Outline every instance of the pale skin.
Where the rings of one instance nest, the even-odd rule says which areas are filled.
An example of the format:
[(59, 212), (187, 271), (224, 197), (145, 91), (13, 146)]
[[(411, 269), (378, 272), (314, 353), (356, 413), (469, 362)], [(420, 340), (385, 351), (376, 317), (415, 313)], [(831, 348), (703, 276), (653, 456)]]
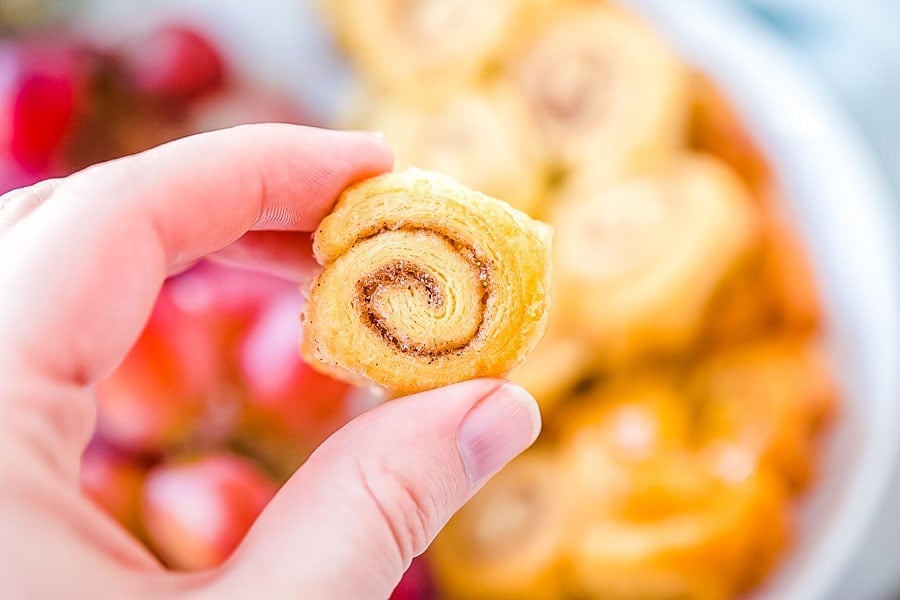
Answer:
[(524, 390), (500, 380), (474, 380), (390, 402), (356, 419), (326, 441), (277, 494), (233, 556), (220, 568), (196, 574), (169, 573), (149, 552), (78, 491), (79, 459), (94, 430), (96, 414), (89, 386), (112, 371), (138, 337), (165, 278), (203, 257), (273, 272), (297, 281), (309, 280), (315, 269), (308, 238), (344, 186), (392, 168), (389, 146), (372, 134), (332, 132), (290, 125), (256, 125), (196, 136), (0, 197), (0, 589), (4, 597), (155, 598), (387, 598), (413, 557), (421, 553), (450, 517), (494, 473), (533, 442), (541, 426), (537, 406)]

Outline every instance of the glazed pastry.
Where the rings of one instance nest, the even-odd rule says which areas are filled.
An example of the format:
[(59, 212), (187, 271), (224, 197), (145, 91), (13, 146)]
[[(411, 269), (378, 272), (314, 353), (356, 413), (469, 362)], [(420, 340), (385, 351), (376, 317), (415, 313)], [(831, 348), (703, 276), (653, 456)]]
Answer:
[(822, 319), (822, 311), (815, 274), (811, 263), (797, 235), (785, 218), (778, 215), (771, 215), (767, 220), (762, 271), (762, 278), (773, 303), (776, 322), (782, 328), (796, 332), (811, 332), (818, 328)]
[(712, 157), (700, 155), (681, 155), (664, 171), (651, 176), (633, 177), (608, 187), (584, 185), (571, 188), (550, 217), (556, 229), (555, 244), (556, 300), (559, 312), (567, 318), (570, 331), (594, 341), (601, 366), (610, 367), (648, 355), (684, 351), (699, 334), (704, 310), (719, 284), (757, 239), (758, 219), (745, 187), (726, 165)]
[(395, 153), (395, 165), (400, 168), (412, 165), (446, 174), (467, 186), (504, 201), (516, 208), (535, 216), (545, 183), (544, 155), (538, 134), (532, 127), (521, 98), (504, 87), (495, 85), (447, 97), (436, 103), (421, 105), (397, 99), (384, 100), (366, 125), (368, 129), (384, 132)]
[[(751, 469), (727, 480), (709, 468), (704, 456), (691, 451), (695, 436), (691, 405), (670, 376), (632, 372), (585, 396), (580, 405), (563, 418), (560, 444), (561, 467), (575, 493), (573, 503), (573, 520), (582, 526), (574, 530), (570, 552), (574, 579), (582, 585), (581, 597), (611, 599), (729, 598), (765, 572), (784, 542), (785, 520), (781, 482)], [(766, 522), (770, 529), (758, 529), (759, 522)]]
[(815, 344), (808, 339), (776, 338), (737, 348), (714, 356), (694, 372), (691, 391), (699, 407), (698, 422), (701, 443), (713, 467), (724, 478), (734, 478), (761, 465), (772, 468), (784, 478), (792, 490), (800, 490), (808, 484), (815, 467), (815, 436), (836, 410), (836, 388), (823, 357)]
[[(734, 597), (764, 576), (786, 541), (787, 523), (783, 494), (777, 482), (762, 474), (733, 485), (726, 485), (703, 474), (698, 466), (683, 462), (675, 462), (659, 468), (657, 473), (678, 476), (683, 480), (689, 472), (694, 476), (688, 489), (677, 491), (674, 497), (667, 494), (666, 485), (651, 487), (653, 494), (676, 500), (666, 510), (638, 517), (611, 518), (602, 516), (576, 530), (571, 549), (572, 578), (582, 587), (582, 597), (610, 600), (669, 600), (673, 599), (724, 600)], [(664, 500), (657, 500), (656, 507), (664, 507)]]
[(743, 125), (728, 100), (704, 74), (692, 73), (690, 77), (691, 113), (689, 132), (689, 142), (691, 147), (717, 155), (731, 165), (754, 190), (761, 190), (768, 186), (771, 179), (771, 175), (768, 163), (755, 142)]
[(770, 213), (762, 215), (763, 231), (761, 245), (739, 267), (716, 294), (711, 303), (706, 319), (704, 345), (716, 349), (749, 342), (774, 330), (787, 331), (797, 334), (810, 334), (821, 325), (822, 313), (814, 272), (799, 239), (783, 217)]
[(732, 273), (725, 278), (709, 302), (704, 319), (703, 331), (699, 344), (710, 352), (751, 341), (771, 330), (775, 325), (773, 293), (767, 284), (765, 273), (766, 253), (762, 244), (742, 259)]
[(597, 178), (608, 178), (633, 170), (655, 165), (683, 140), (688, 111), (688, 101), (685, 72), (671, 52), (649, 28), (631, 15), (617, 8), (592, 2), (572, 2), (530, 41), (523, 45), (512, 65), (512, 78), (528, 102), (534, 119), (544, 134), (551, 153), (564, 168), (587, 169)]
[(567, 494), (552, 457), (533, 451), (513, 461), (497, 475), (455, 516), (432, 544), (428, 556), (442, 588), (453, 597), (473, 599), (546, 600), (565, 597), (558, 571), (562, 557), (562, 544), (567, 532)]
[(502, 376), (520, 363), (536, 344), (546, 328), (550, 280), (550, 228), (499, 201), (466, 188), (445, 176), (412, 169), (372, 178), (347, 189), (314, 234), (313, 251), (323, 270), (312, 284), (304, 314), (303, 356), (310, 363), (349, 382), (377, 384), (403, 394), (420, 391), (472, 378)]
[(621, 462), (631, 462), (643, 460), (657, 454), (686, 446), (690, 436), (690, 410), (686, 399), (679, 390), (675, 379), (667, 375), (643, 371), (633, 371), (603, 382), (573, 400), (573, 408), (563, 414), (557, 424), (564, 451), (582, 455), (604, 453)]
[(546, 0), (416, 0), (320, 0), (337, 37), (363, 76), (379, 88), (400, 88), (407, 94), (432, 97), (443, 91), (454, 89), (478, 76), (491, 65), (532, 7)]
[(572, 400), (570, 409), (562, 413), (551, 428), (557, 432), (561, 467), (577, 493), (578, 505), (589, 516), (595, 516), (598, 512), (619, 510), (630, 501), (630, 493), (634, 483), (633, 472), (635, 466), (678, 451), (687, 445), (691, 432), (690, 414), (686, 399), (680, 394), (671, 378), (646, 372), (634, 372), (600, 384)]

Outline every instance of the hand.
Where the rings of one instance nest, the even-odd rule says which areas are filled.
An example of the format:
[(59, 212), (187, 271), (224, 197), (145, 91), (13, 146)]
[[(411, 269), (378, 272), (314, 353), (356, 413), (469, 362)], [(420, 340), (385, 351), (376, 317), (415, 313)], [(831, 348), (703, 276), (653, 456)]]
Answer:
[(353, 421), (323, 444), (277, 494), (233, 556), (218, 570), (192, 574), (169, 573), (138, 543), (78, 492), (79, 459), (94, 429), (95, 409), (89, 386), (112, 371), (139, 335), (165, 277), (205, 255), (227, 262), (268, 269), (299, 280), (308, 279), (313, 268), (309, 235), (346, 185), (391, 168), (391, 150), (374, 135), (343, 133), (286, 125), (254, 125), (187, 138), (141, 154), (93, 167), (64, 179), (44, 182), (0, 197), (0, 543), (0, 580), (4, 597), (142, 598), (187, 595), (198, 597), (387, 598), (413, 557), (423, 551), (447, 520), (491, 475), (533, 442), (541, 425), (536, 404), (525, 391), (499, 380), (475, 380), (390, 402)]

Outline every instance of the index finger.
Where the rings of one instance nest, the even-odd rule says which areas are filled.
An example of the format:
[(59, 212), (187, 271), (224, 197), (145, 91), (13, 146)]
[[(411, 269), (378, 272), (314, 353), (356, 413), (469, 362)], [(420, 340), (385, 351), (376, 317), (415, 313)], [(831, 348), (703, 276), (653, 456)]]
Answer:
[(388, 146), (371, 134), (336, 132), (297, 126), (272, 124), (247, 126), (183, 139), (140, 154), (94, 167), (65, 179), (52, 196), (0, 239), (0, 353), (0, 385), (11, 375), (32, 374), (84, 387), (112, 370), (139, 334), (169, 268), (225, 247), (250, 229), (311, 231), (328, 211), (341, 190), (355, 181), (390, 169), (392, 159)]

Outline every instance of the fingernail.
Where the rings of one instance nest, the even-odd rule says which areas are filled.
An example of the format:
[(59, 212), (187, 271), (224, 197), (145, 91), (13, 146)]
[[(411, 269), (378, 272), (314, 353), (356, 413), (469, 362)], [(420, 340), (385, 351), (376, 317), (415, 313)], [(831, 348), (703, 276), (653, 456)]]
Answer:
[(471, 485), (475, 488), (499, 470), (508, 462), (527, 448), (536, 440), (541, 428), (541, 419), (539, 409), (533, 397), (524, 388), (506, 382), (471, 409), (461, 422), (457, 436), (458, 448)]

